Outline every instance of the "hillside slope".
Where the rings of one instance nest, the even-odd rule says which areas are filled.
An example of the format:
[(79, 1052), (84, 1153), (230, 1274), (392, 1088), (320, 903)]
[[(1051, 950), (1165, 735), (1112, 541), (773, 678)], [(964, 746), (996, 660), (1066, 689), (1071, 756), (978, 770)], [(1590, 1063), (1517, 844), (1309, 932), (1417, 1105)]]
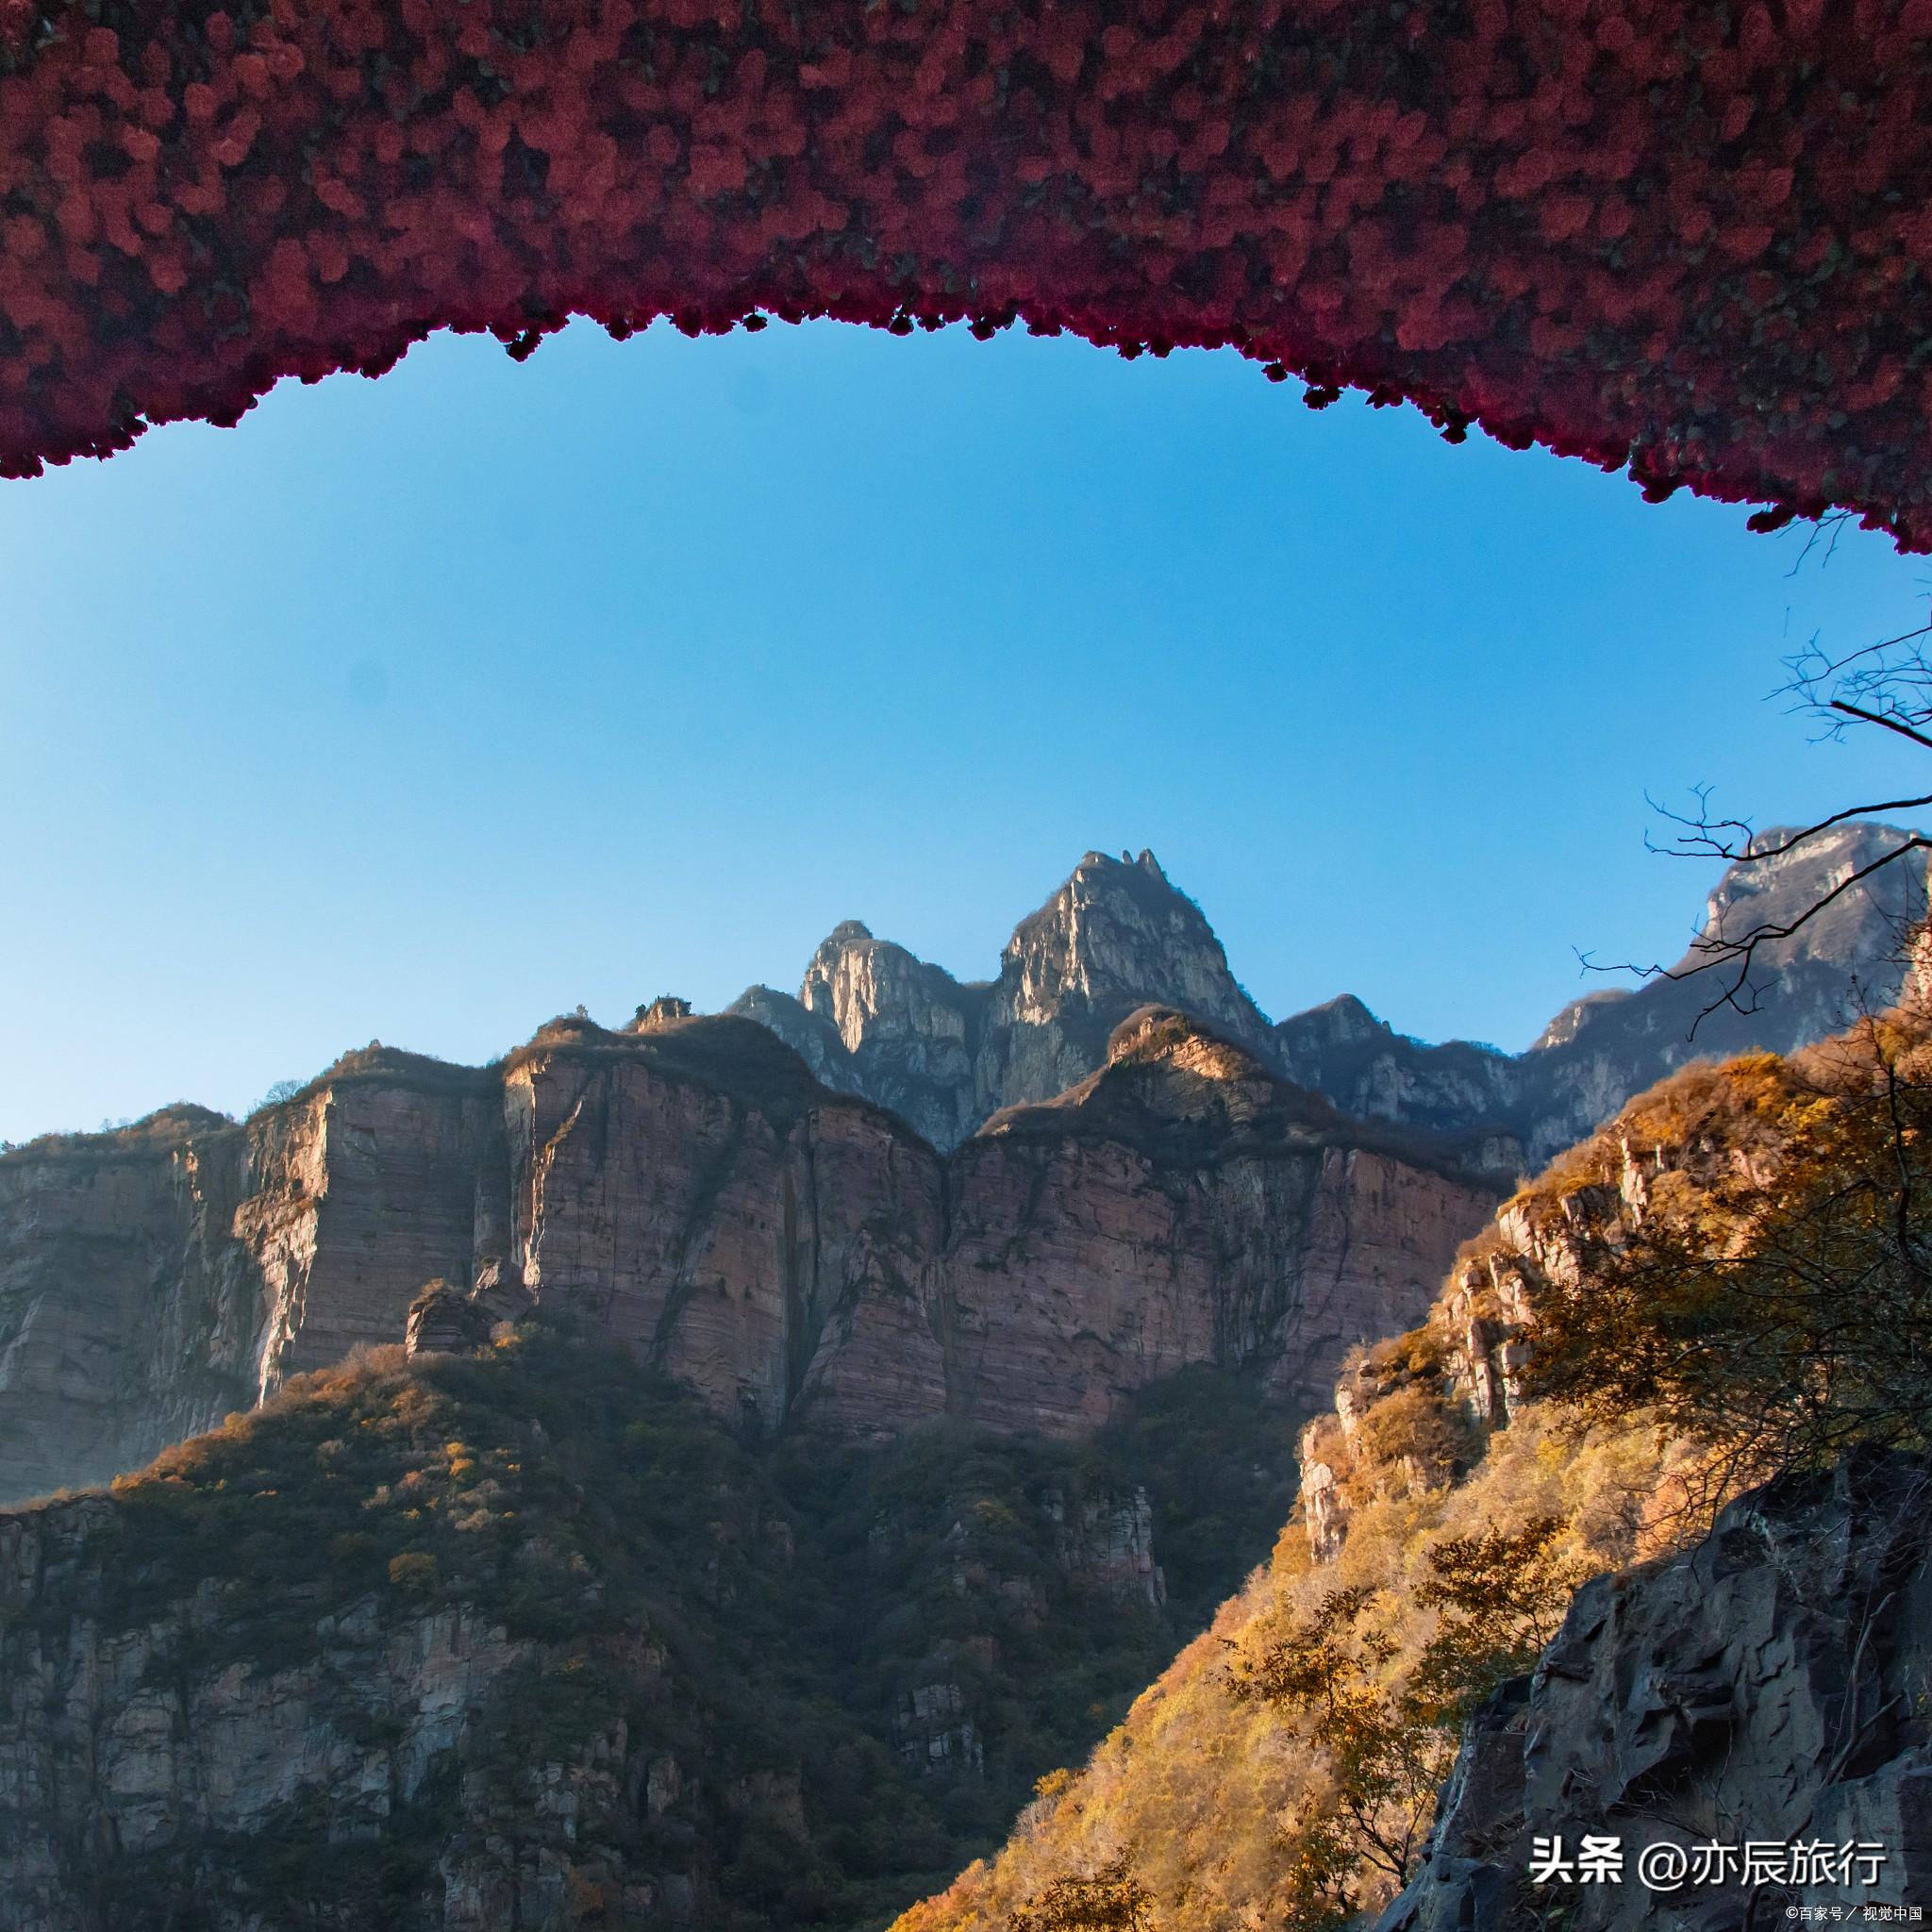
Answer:
[[(1134, 1887), (1143, 1924), (1164, 1932), (1321, 1925), (1383, 1903), (1418, 1872), (1437, 1785), (1450, 1771), (1463, 1705), (1443, 1687), (1474, 1694), (1536, 1660), (1577, 1581), (1651, 1564), (1578, 1597), (1557, 1645), (1474, 1739), (1458, 1778), (1457, 1838), (1390, 1923), (1437, 1927), (1539, 1923), (1552, 1896), (1521, 1901), (1522, 1864), (1505, 1865), (1534, 1833), (1604, 1829), (1604, 1814), (1576, 1797), (1608, 1725), (1629, 1788), (1610, 1825), (1639, 1836), (1733, 1826), (1744, 1774), (1712, 1778), (1735, 1743), (1768, 1763), (1762, 1837), (1831, 1817), (1873, 1833), (1892, 1820), (1892, 1863), (1862, 1896), (1896, 1903), (1932, 1882), (1922, 1805), (1932, 1740), (1923, 1699), (1904, 1695), (1914, 1656), (1871, 1635), (1872, 1592), (1830, 1594), (1834, 1576), (1923, 1596), (1926, 1547), (1907, 1531), (1924, 1509), (1889, 1515), (1802, 1489), (1725, 1519), (1706, 1545), (1710, 1511), (1766, 1466), (1763, 1441), (1740, 1457), (1673, 1423), (1663, 1402), (1578, 1405), (1537, 1354), (1541, 1310), (1591, 1308), (1644, 1253), (1751, 1261), (1808, 1167), (1834, 1200), (1862, 1199), (1857, 1134), (1904, 1104), (1908, 1164), (1920, 1175), (1932, 1118), (1932, 1059), (1922, 1022), (1898, 1017), (1792, 1061), (1764, 1055), (1683, 1072), (1651, 1091), (1511, 1199), (1465, 1252), (1424, 1324), (1359, 1354), (1338, 1384), (1333, 1410), (1303, 1432), (1298, 1505), (1273, 1555), (1079, 1770), (1047, 1779), (1004, 1850), (898, 1921), (899, 1932), (1006, 1932), (1013, 1924), (1115, 1923), (1082, 1911)], [(1781, 1513), (1840, 1552), (1807, 1559), (1813, 1584), (1779, 1583), (1778, 1556), (1737, 1528)], [(1363, 1728), (1324, 1727), (1310, 1686), (1337, 1688), (1350, 1711), (1397, 1721), (1407, 1757), (1364, 1756)], [(1700, 1641), (1671, 1567), (1689, 1550), (1724, 1603)], [(1365, 1805), (1380, 1838), (1355, 1829), (1344, 1802), (1364, 1764), (1386, 1778)], [(1776, 1757), (1744, 1722), (1758, 1707), (1772, 1728), (1792, 1717)], [(1667, 1687), (1704, 1672), (1712, 1695), (1694, 1710)], [(1925, 1450), (1925, 1407), (1917, 1404), (1893, 1440)], [(1577, 1675), (1615, 1694), (1602, 1707), (1551, 1679)], [(1893, 1492), (1923, 1494), (1924, 1465), (1906, 1464)], [(1550, 1712), (1549, 1727), (1526, 1737), (1524, 1709)], [(1457, 1599), (1457, 1577), (1482, 1582), (1480, 1598)], [(1704, 1903), (1722, 1913), (1736, 1897), (1721, 1886)], [(1607, 1898), (1575, 1923), (1609, 1924)]]
[(505, 1926), (702, 1926), (713, 1932), (873, 1925), (996, 1839), (1040, 1773), (1090, 1742), (1266, 1543), (1287, 1503), (1291, 1426), (1248, 1386), (1204, 1369), (1150, 1392), (1082, 1446), (940, 1424), (877, 1447), (808, 1439), (749, 1445), (607, 1334), (507, 1326), (480, 1355), (376, 1353), (310, 1376), (102, 1491), (0, 1514), (0, 1932), (500, 1932)]

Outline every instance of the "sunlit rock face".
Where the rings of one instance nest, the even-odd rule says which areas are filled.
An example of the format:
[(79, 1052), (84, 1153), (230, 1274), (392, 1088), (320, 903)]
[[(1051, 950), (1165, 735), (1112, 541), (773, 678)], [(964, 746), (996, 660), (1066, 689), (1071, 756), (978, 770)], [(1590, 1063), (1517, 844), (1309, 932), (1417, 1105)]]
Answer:
[(1224, 950), (1197, 906), (1171, 886), (1151, 851), (1130, 862), (1090, 852), (1061, 890), (1015, 929), (1004, 951), (999, 977), (990, 991), (988, 1025), (975, 1062), (978, 1105), (985, 1109), (1051, 1098), (1099, 1066), (1112, 1028), (1137, 1008), (1152, 1003), (1180, 1009), (1230, 1040), (1256, 1046), (1265, 1039), (1266, 1021), (1230, 973)]
[(767, 1024), (795, 1048), (825, 1083), (890, 1106), (942, 1149), (952, 1147), (1002, 1107), (1049, 1099), (1102, 1065), (1109, 1032), (1129, 1013), (1148, 1003), (1178, 1008), (1231, 1039), (1261, 1049), (1267, 1042), (1267, 1022), (1233, 977), (1221, 944), (1197, 906), (1172, 886), (1150, 851), (1134, 858), (1088, 853), (1060, 890), (1018, 926), (1005, 946), (996, 980), (962, 983), (850, 920), (835, 928), (813, 957), (796, 999), (765, 987), (751, 988), (730, 1010)]
[[(126, 1134), (41, 1144), (0, 1158), (0, 1498), (102, 1479), (360, 1345), (406, 1341), (432, 1351), (534, 1307), (607, 1330), (748, 1430), (801, 1425), (877, 1438), (939, 1416), (1064, 1437), (1105, 1424), (1131, 1391), (1194, 1363), (1245, 1370), (1292, 1403), (1317, 1406), (1342, 1348), (1414, 1319), (1494, 1197), (1456, 1142), (1357, 1124), (1172, 1010), (1129, 1019), (1100, 1071), (1050, 1102), (1006, 1109), (945, 1156), (891, 1110), (824, 1088), (769, 1030), (741, 1017), (695, 1018), (666, 1004), (623, 1034), (560, 1020), (496, 1068), (462, 1070), (382, 1049), (351, 1057), (296, 1098), (239, 1125), (202, 1112), (171, 1116)], [(828, 991), (861, 1034), (881, 1002), (877, 976)]]
[[(1469, 1725), (1422, 1874), (1377, 1921), (1377, 1932), (1437, 1932), (1509, 1924), (1539, 1840), (1561, 1840), (1572, 1859), (1588, 1835), (1621, 1847), (1622, 1883), (1576, 1883), (1562, 1872), (1544, 1882), (1572, 1926), (1603, 1932), (1657, 1924), (1671, 1892), (1698, 1899), (1702, 1925), (1746, 1925), (1760, 1907), (1784, 1918), (1910, 1905), (1932, 1885), (1932, 1768), (1921, 1692), (1932, 1655), (1932, 1552), (1923, 1502), (1930, 1472), (1922, 1458), (1857, 1454), (1833, 1473), (1787, 1478), (1730, 1504), (1691, 1551), (1586, 1584), (1534, 1674), (1505, 1686)], [(1748, 1877), (1740, 1869), (1746, 1839), (1779, 1861)], [(1653, 1867), (1669, 1884), (1649, 1885), (1639, 1873), (1640, 1857), (1669, 1861)], [(1880, 1856), (1840, 1866), (1817, 1860), (1859, 1849)]]
[[(1925, 878), (1919, 854), (1797, 918), (1900, 835), (1866, 826), (1725, 879), (1706, 910), (1705, 929), (1735, 939), (1759, 922), (1797, 928), (1760, 953), (1751, 1010), (1699, 1015), (1717, 991), (1709, 979), (1661, 979), (1567, 1008), (1526, 1054), (1407, 1040), (1348, 997), (1271, 1027), (1235, 979), (1207, 920), (1153, 860), (1091, 855), (1007, 943), (996, 980), (963, 984), (851, 922), (818, 949), (797, 997), (754, 988), (732, 1015), (708, 1020), (663, 997), (616, 1035), (582, 1020), (558, 1022), (501, 1067), (466, 1070), (374, 1046), (242, 1125), (185, 1107), (116, 1135), (53, 1138), (0, 1157), (0, 1498), (103, 1478), (360, 1344), (399, 1341), (425, 1284), (492, 1282), (583, 1311), (745, 1423), (890, 1433), (935, 1413), (1058, 1432), (1092, 1427), (1128, 1389), (1197, 1360), (1244, 1365), (1320, 1407), (1328, 1351), (1407, 1324), (1482, 1214), (1474, 1172), (1503, 1183), (1586, 1131), (1665, 1071), (1698, 1054), (1803, 1044), (1895, 994)], [(1128, 1026), (1150, 1005), (1179, 1020), (1179, 1033)]]
[[(1833, 898), (1809, 920), (1799, 917), (1907, 836), (1893, 827), (1846, 826), (1788, 856), (1731, 868), (1707, 904), (1699, 931), (1736, 941), (1759, 924), (1795, 929), (1761, 947), (1733, 1004), (1718, 1004), (1732, 982), (1722, 971), (1603, 985), (1562, 1009), (1524, 1054), (1460, 1040), (1433, 1045), (1400, 1033), (1351, 994), (1271, 1024), (1235, 977), (1201, 908), (1171, 884), (1153, 855), (1087, 855), (1065, 884), (1011, 935), (992, 982), (960, 982), (852, 921), (837, 927), (813, 957), (798, 996), (751, 988), (731, 1009), (776, 1031), (826, 1084), (892, 1108), (941, 1149), (952, 1147), (1003, 1107), (1050, 1098), (1100, 1067), (1112, 1026), (1141, 1004), (1181, 1009), (1352, 1115), (1488, 1140), (1481, 1160), (1501, 1176), (1536, 1167), (1610, 1116), (1624, 1101), (1688, 1059), (1759, 1048), (1784, 1052), (1839, 1031), (1861, 1007), (1881, 1008), (1898, 996), (1912, 924), (1925, 905), (1924, 855), (1917, 853)], [(1691, 951), (1671, 972), (1680, 975), (1701, 958)]]

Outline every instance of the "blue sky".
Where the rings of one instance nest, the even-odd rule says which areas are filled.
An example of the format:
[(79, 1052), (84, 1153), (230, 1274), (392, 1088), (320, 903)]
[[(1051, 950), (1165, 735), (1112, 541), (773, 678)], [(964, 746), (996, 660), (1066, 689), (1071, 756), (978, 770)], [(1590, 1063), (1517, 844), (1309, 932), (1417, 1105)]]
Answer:
[(622, 346), (580, 324), (516, 367), (488, 340), (439, 338), (382, 380), (285, 386), (231, 432), (177, 425), (120, 457), (0, 487), (0, 878), (9, 917), (0, 965), (0, 1137), (93, 1124), (186, 1096), (233, 1110), (372, 1037), (456, 1058), (487, 1058), (579, 1001), (611, 1024), (659, 991), (718, 1007), (754, 979), (792, 987), (815, 941), (849, 916), (969, 977), (994, 971), (1000, 941), (1089, 849), (1151, 846), (1213, 921), (1249, 991), (1276, 1016), (1351, 989), (1404, 1030), (1523, 1045), (1580, 985), (1574, 947), (1614, 958), (1675, 955), (1713, 873), (1645, 855), (1645, 797), (1702, 782), (1759, 824), (1808, 815), (1906, 773), (1869, 744), (1820, 748), (1767, 692), (1806, 638), (1846, 648), (1920, 623), (1932, 570), (1856, 531), (1793, 573), (1803, 539), (1750, 537), (1741, 508), (1643, 504), (1627, 481), (1480, 440), (1448, 447), (1412, 412), (1345, 402), (1318, 415), (1229, 354), (1126, 361), (1070, 340), (882, 335), (825, 325), (690, 342), (661, 325)]

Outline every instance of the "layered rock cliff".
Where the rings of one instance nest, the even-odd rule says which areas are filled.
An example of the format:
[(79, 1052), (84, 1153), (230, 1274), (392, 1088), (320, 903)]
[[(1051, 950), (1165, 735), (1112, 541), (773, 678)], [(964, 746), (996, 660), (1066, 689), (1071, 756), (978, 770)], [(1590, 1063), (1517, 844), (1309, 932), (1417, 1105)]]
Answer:
[(591, 1321), (737, 1423), (763, 1432), (794, 1424), (876, 1437), (939, 1417), (1052, 1435), (1087, 1432), (1108, 1421), (1129, 1392), (1196, 1363), (1242, 1370), (1289, 1401), (1311, 1405), (1348, 1343), (1412, 1318), (1491, 1198), (1455, 1142), (1357, 1126), (1177, 1018), (1125, 1028), (1101, 1073), (1052, 1106), (1005, 1112), (946, 1158), (881, 1107), (828, 1091), (765, 1029), (741, 1018), (693, 1019), (672, 1007), (624, 1035), (559, 1021), (498, 1067), (466, 1071), (380, 1049), (351, 1057), (294, 1099), (239, 1126), (202, 1113), (162, 1117), (125, 1135), (35, 1144), (0, 1161), (0, 1496), (101, 1479), (360, 1344), (402, 1340), (413, 1299), (433, 1278)]

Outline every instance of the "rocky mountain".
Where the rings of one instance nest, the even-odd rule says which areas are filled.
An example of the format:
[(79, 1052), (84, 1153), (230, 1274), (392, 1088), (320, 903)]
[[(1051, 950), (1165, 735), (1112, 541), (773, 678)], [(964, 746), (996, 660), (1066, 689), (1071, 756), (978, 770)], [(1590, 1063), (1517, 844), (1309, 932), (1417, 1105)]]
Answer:
[[(1083, 1766), (1045, 1781), (1001, 1850), (901, 1917), (894, 1932), (977, 1932), (1135, 1892), (1158, 1932), (1341, 1922), (1393, 1932), (1529, 1932), (1538, 1925), (1738, 1927), (1816, 1909), (1890, 1916), (1932, 1889), (1932, 1712), (1923, 1695), (1932, 1574), (1925, 1422), (1869, 1410), (1877, 1438), (1859, 1441), (1864, 1383), (1835, 1391), (1833, 1453), (1752, 1490), (1774, 1444), (1667, 1431), (1641, 1403), (1570, 1404), (1546, 1375), (1551, 1307), (1612, 1307), (1630, 1283), (1615, 1270), (1641, 1241), (1675, 1257), (1684, 1235), (1731, 1264), (1765, 1241), (1774, 1271), (1796, 1252), (1792, 1229), (1834, 1229), (1834, 1265), (1892, 1239), (1893, 1122), (1921, 1123), (1932, 1099), (1932, 1022), (1922, 1008), (1787, 1060), (1761, 1054), (1671, 1075), (1517, 1192), (1458, 1258), (1425, 1323), (1350, 1357), (1327, 1410), (1302, 1431), (1298, 1505), (1271, 1558), (1143, 1694)], [(1900, 1281), (1878, 1273), (1862, 1300), (1835, 1285), (1822, 1317), (1840, 1335), (1879, 1312), (1868, 1359), (1912, 1365), (1926, 1306), (1923, 1272)], [(1883, 1851), (1878, 1866), (1742, 1869), (1746, 1843)], [(1574, 1860), (1586, 1834), (1619, 1840), (1628, 1860), (1618, 1884), (1583, 1881)], [(1653, 1841), (1685, 1855), (1668, 1894), (1644, 1888), (1634, 1860)], [(1559, 1837), (1571, 1855), (1570, 1877), (1532, 1882), (1531, 1848)], [(1702, 1877), (1687, 1876), (1697, 1845), (1730, 1845)], [(1908, 1192), (1924, 1186), (1923, 1157), (1908, 1153)], [(1806, 1218), (1805, 1200), (1832, 1203), (1830, 1224)], [(1874, 1183), (1886, 1218), (1864, 1239)]]
[(658, 1001), (625, 1034), (560, 1020), (496, 1066), (463, 1070), (374, 1046), (245, 1124), (180, 1109), (120, 1134), (45, 1141), (0, 1158), (0, 1449), (15, 1492), (116, 1474), (108, 1489), (0, 1512), (0, 1932), (492, 1932), (503, 1924), (763, 1927), (872, 1925), (993, 1841), (1040, 1774), (1083, 1749), (1269, 1544), (1291, 1495), (1293, 1433), (1350, 1345), (1412, 1317), (1494, 1198), (1452, 1141), (1349, 1121), (1180, 1013), (1146, 1008), (1116, 1026), (1096, 1073), (1046, 1102), (1006, 1108), (945, 1156), (889, 1111), (824, 1089), (767, 1029)]
[[(1516, 1138), (1528, 1163), (1539, 1165), (1596, 1127), (1628, 1099), (1693, 1058), (1720, 1058), (1755, 1048), (1784, 1053), (1822, 1040), (1865, 1010), (1882, 1010), (1897, 996), (1904, 976), (1909, 931), (1925, 912), (1927, 887), (1924, 855), (1915, 852), (1834, 900), (1787, 938), (1761, 946), (1736, 1004), (1712, 1007), (1731, 979), (1722, 970), (1683, 976), (1708, 957), (1690, 948), (1670, 970), (1634, 987), (1609, 986), (1566, 1005), (1524, 1053), (1510, 1055), (1459, 1041), (1433, 1046), (1399, 1034), (1349, 996), (1278, 1024), (1274, 1064), (1353, 1113), (1441, 1129), (1485, 1128)], [(1840, 828), (1786, 856), (1730, 867), (1706, 902), (1699, 938), (1737, 942), (1759, 926), (1785, 927), (1906, 836), (1894, 827), (1856, 824)], [(1760, 842), (1781, 842), (1774, 829)]]
[(1097, 1074), (1050, 1103), (1004, 1110), (944, 1156), (883, 1108), (824, 1089), (771, 1032), (741, 1017), (701, 1018), (664, 1001), (624, 1034), (560, 1020), (498, 1065), (467, 1070), (377, 1047), (349, 1056), (294, 1098), (242, 1124), (177, 1109), (124, 1133), (49, 1140), (0, 1157), (0, 1497), (104, 1479), (361, 1345), (399, 1341), (426, 1283), (447, 1284), (418, 1322), (487, 1330), (532, 1307), (591, 1322), (752, 1433), (799, 1426), (880, 1438), (938, 1418), (1055, 1437), (1105, 1424), (1132, 1391), (1200, 1363), (1245, 1373), (1292, 1405), (1317, 1402), (1344, 1347), (1412, 1317), (1493, 1197), (1462, 1142), (1349, 1121), (1188, 1020), (1148, 1013), (1117, 1029)]
[(1087, 1443), (1055, 1445), (943, 1424), (871, 1447), (808, 1435), (751, 1443), (596, 1331), (537, 1320), (469, 1356), (385, 1348), (310, 1377), (100, 1492), (0, 1514), (0, 1929), (23, 1932), (502, 1932), (502, 1927), (707, 1927), (708, 1932), (870, 1925), (994, 1838), (1043, 1770), (1087, 1743), (1269, 1539), (1288, 1493), (1289, 1431), (1253, 1389), (1206, 1371), (1150, 1394)]
[(1150, 1003), (1184, 1010), (1227, 1039), (1267, 1055), (1268, 1023), (1228, 970), (1224, 950), (1197, 906), (1171, 885), (1152, 852), (1135, 858), (1089, 852), (1058, 891), (1014, 929), (993, 981), (962, 983), (852, 921), (839, 925), (814, 954), (796, 999), (765, 986), (753, 987), (729, 1009), (770, 1026), (797, 1050), (822, 1081), (899, 1111), (940, 1148), (949, 1148), (1001, 1108), (1049, 1099), (1099, 1068), (1112, 1029), (1132, 1011)]
[[(1890, 1003), (1901, 982), (1901, 935), (1926, 905), (1924, 856), (1917, 853), (1840, 897), (1790, 937), (1763, 947), (1740, 1002), (1705, 1016), (1721, 985), (1710, 974), (1609, 986), (1565, 1006), (1527, 1051), (1515, 1055), (1462, 1041), (1431, 1045), (1397, 1032), (1350, 994), (1272, 1025), (1230, 973), (1224, 951), (1198, 907), (1172, 885), (1150, 851), (1134, 858), (1088, 853), (1061, 890), (1013, 932), (993, 981), (962, 983), (852, 921), (837, 927), (813, 957), (797, 998), (759, 985), (730, 1008), (778, 1032), (827, 1085), (893, 1108), (941, 1148), (950, 1147), (1004, 1106), (1046, 1099), (1099, 1067), (1110, 1029), (1130, 1010), (1150, 1003), (1186, 1011), (1348, 1113), (1488, 1140), (1494, 1168), (1507, 1177), (1551, 1158), (1679, 1064), (1753, 1048), (1788, 1052), (1844, 1025), (1861, 1000), (1874, 1010)], [(1781, 926), (1903, 837), (1894, 827), (1849, 824), (1784, 858), (1731, 866), (1708, 899), (1699, 932), (1736, 940), (1760, 924)], [(1672, 973), (1698, 963), (1690, 951)]]

